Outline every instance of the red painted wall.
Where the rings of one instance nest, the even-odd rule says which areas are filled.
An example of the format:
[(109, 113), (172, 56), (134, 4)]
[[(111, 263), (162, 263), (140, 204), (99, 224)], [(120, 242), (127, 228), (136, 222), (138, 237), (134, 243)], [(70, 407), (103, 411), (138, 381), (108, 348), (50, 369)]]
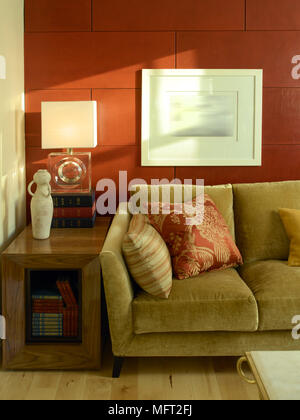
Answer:
[[(129, 178), (140, 177), (148, 180), (153, 177), (171, 179), (175, 176), (185, 178), (204, 178), (207, 184), (284, 180), (300, 178), (300, 80), (292, 79), (292, 57), (300, 54), (300, 0), (132, 0), (25, 0), (25, 69), (27, 177), (29, 181), (35, 171), (45, 165), (48, 151), (41, 151), (40, 101), (75, 100), (97, 100), (99, 107), (99, 135), (98, 146), (93, 152), (93, 184), (102, 177), (117, 179), (119, 170), (127, 170)], [(142, 68), (264, 68), (263, 163), (263, 167), (190, 167), (148, 168), (140, 166), (140, 148), (141, 72)]]

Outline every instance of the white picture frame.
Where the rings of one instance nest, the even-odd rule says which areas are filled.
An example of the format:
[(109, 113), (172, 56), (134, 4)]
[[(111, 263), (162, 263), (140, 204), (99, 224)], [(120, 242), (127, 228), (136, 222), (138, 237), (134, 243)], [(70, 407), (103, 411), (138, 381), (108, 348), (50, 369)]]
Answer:
[(229, 69), (206, 70), (196, 69), (172, 69), (162, 70), (144, 69), (142, 73), (142, 121), (141, 156), (142, 166), (261, 166), (262, 144), (262, 108), (263, 86), (263, 70)]

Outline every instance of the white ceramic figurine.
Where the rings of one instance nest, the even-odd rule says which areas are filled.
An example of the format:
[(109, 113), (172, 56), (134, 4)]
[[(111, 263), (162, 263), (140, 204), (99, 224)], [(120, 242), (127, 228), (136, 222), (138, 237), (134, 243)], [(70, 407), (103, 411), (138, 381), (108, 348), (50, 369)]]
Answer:
[[(50, 234), (51, 226), (53, 215), (53, 200), (51, 196), (51, 190), (50, 183), (51, 177), (50, 173), (46, 170), (38, 170), (34, 175), (33, 180), (28, 186), (28, 190), (29, 194), (33, 197), (31, 201), (31, 213), (32, 223), (33, 239), (45, 239), (49, 238)], [(33, 193), (31, 189), (34, 182), (38, 185), (35, 193)]]

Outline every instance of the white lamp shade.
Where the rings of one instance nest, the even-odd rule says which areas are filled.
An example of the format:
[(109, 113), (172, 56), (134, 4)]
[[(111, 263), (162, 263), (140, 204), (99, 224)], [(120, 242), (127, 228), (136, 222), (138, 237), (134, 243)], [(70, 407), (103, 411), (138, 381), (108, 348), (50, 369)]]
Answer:
[(97, 146), (97, 101), (73, 101), (71, 102), (42, 102), (42, 149), (79, 148), (92, 148)]

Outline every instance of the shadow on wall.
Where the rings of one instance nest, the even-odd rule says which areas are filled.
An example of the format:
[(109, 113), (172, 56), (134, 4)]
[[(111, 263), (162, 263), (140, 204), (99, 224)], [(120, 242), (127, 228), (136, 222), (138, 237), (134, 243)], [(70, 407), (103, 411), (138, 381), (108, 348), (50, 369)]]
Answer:
[(153, 32), (131, 33), (99, 32), (77, 33), (68, 33), (41, 33), (37, 34), (31, 33), (25, 33), (25, 78), (26, 90), (36, 89), (93, 88), (140, 88), (141, 84), (140, 70), (144, 68), (174, 68), (175, 62), (175, 38), (174, 33), (170, 32), (157, 33)]
[(27, 110), (25, 119), (26, 127), (26, 141), (27, 147), (37, 147), (41, 148), (41, 102), (54, 101), (87, 101), (92, 100), (97, 101), (98, 107), (98, 145), (114, 146), (135, 145), (140, 144), (141, 126), (141, 89), (96, 89), (91, 93), (91, 89), (64, 89), (62, 90), (35, 90), (27, 92), (26, 99), (26, 108)]

